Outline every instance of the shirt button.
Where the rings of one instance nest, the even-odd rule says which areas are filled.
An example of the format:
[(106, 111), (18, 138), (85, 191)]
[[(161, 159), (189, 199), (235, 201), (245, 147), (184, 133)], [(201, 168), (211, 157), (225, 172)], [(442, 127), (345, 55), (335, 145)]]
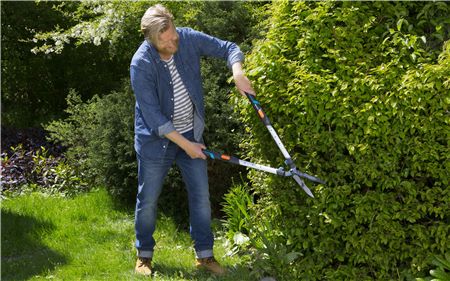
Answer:
[(172, 101), (175, 99), (171, 98), (171, 102)]
[(164, 146), (163, 144), (163, 148), (166, 148), (165, 144)]

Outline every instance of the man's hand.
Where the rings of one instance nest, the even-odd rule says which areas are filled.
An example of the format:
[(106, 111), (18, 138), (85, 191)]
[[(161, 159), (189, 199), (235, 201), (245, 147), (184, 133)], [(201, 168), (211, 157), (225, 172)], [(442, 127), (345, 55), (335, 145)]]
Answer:
[(246, 77), (245, 73), (243, 71), (241, 62), (237, 62), (232, 65), (233, 77), (234, 81), (237, 88), (242, 95), (245, 96), (245, 92), (249, 93), (250, 94), (255, 95), (255, 92), (251, 85), (251, 84), (250, 80)]
[(202, 150), (207, 148), (206, 147), (206, 146), (200, 143), (190, 142), (184, 149), (187, 154), (193, 159), (200, 158), (205, 160), (207, 158), (203, 152)]
[(201, 151), (206, 148), (206, 146), (200, 143), (191, 142), (182, 135), (180, 134), (176, 131), (173, 131), (165, 135), (168, 139), (175, 143), (185, 151), (192, 159), (199, 158), (206, 160), (206, 155)]

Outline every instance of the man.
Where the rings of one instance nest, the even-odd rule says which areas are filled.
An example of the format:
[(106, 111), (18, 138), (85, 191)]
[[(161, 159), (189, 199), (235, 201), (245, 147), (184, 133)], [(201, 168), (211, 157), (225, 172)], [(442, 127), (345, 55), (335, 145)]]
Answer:
[(130, 66), (131, 84), (136, 97), (135, 118), (135, 145), (138, 161), (138, 191), (135, 216), (136, 246), (138, 253), (135, 271), (139, 274), (150, 275), (152, 270), (151, 263), (155, 241), (153, 237), (157, 214), (157, 201), (160, 194), (164, 178), (174, 161), (180, 168), (188, 193), (190, 220), (190, 232), (195, 247), (198, 268), (204, 268), (221, 276), (225, 271), (213, 257), (213, 235), (211, 229), (211, 214), (208, 185), (206, 157), (202, 151), (206, 148), (202, 142), (202, 135), (204, 128), (204, 110), (202, 84), (200, 73), (200, 57), (211, 56), (224, 59), (232, 70), (235, 83), (239, 91), (254, 94), (250, 81), (244, 74), (242, 68), (243, 55), (238, 46), (231, 42), (224, 41), (188, 28), (176, 28), (171, 13), (164, 7), (158, 4), (149, 8), (142, 17), (141, 26), (145, 39), (134, 55)]

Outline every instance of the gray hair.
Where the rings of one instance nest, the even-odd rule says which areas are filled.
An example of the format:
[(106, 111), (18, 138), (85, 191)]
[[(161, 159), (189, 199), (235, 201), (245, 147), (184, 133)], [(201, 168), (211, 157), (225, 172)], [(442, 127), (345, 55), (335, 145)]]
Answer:
[(141, 31), (143, 32), (145, 39), (152, 43), (156, 43), (158, 39), (158, 35), (168, 30), (171, 25), (175, 26), (174, 25), (173, 20), (173, 16), (162, 4), (157, 4), (147, 9), (141, 20)]

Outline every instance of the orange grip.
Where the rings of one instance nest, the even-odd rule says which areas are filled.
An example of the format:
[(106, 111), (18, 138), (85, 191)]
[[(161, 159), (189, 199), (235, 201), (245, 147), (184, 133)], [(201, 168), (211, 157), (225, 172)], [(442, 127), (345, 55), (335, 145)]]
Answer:
[(261, 119), (263, 119), (265, 115), (264, 116), (264, 112), (260, 109), (259, 111), (258, 109), (258, 113)]
[(230, 156), (223, 154), (222, 153), (221, 158), (224, 160), (228, 160), (226, 161), (230, 160)]

